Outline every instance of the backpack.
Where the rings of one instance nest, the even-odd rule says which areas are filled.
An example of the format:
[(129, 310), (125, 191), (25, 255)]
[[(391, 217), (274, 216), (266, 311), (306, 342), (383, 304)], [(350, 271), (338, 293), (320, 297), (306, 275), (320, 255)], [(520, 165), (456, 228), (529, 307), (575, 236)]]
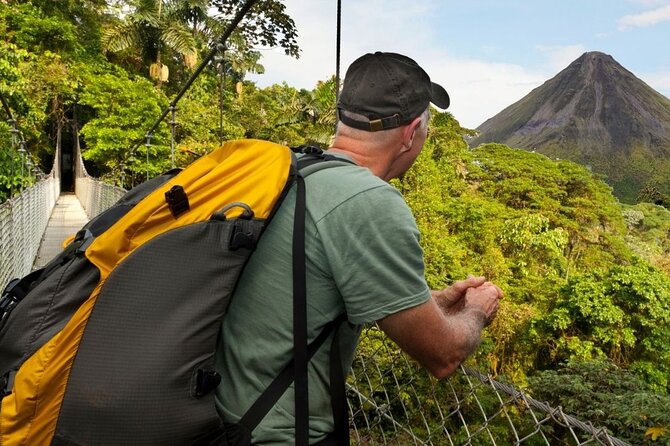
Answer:
[[(325, 328), (311, 344), (307, 345), (304, 239), (305, 192), (303, 176), (321, 168), (345, 164), (313, 148), (299, 148), (305, 154), (299, 162), (290, 148), (259, 140), (231, 141), (180, 171), (175, 169), (131, 189), (114, 205), (85, 225), (62, 252), (42, 269), (9, 283), (0, 301), (0, 396), (0, 443), (4, 445), (70, 445), (249, 444), (251, 432), (294, 380), (296, 391), (296, 444), (308, 444), (307, 361), (333, 332), (333, 347), (337, 345), (337, 327), (347, 318), (343, 314)], [(260, 236), (293, 183), (297, 188), (294, 234), (294, 357), (237, 425), (224, 425), (216, 411), (213, 391), (221, 380), (213, 365), (220, 327), (238, 279)], [(338, 444), (348, 443), (346, 401), (338, 348), (331, 349), (331, 389)]]

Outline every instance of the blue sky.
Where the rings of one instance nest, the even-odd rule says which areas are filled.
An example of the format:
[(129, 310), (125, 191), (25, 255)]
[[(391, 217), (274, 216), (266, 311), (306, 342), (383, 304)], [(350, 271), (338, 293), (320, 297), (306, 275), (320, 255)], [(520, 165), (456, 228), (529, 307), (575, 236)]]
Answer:
[[(612, 55), (619, 63), (666, 97), (670, 97), (670, 0), (525, 0), (505, 1), (483, 0), (442, 1), (432, 0), (342, 0), (342, 40), (341, 53), (342, 77), (348, 65), (361, 54), (378, 50), (400, 52), (413, 58), (424, 67), (433, 80), (443, 85), (450, 93), (452, 104), (449, 109), (464, 127), (474, 128), (552, 77), (586, 51), (599, 51)], [(284, 81), (298, 88), (313, 88), (318, 80), (323, 80), (335, 73), (336, 0), (284, 0), (287, 10), (296, 22), (302, 54), (298, 60), (286, 56), (276, 49), (261, 49), (266, 74), (249, 76), (261, 86)]]

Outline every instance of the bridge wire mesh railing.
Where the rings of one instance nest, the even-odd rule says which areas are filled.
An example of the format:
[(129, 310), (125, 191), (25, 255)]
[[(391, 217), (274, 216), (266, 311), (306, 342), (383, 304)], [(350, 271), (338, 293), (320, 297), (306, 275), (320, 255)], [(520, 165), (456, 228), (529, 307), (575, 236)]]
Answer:
[(75, 163), (75, 194), (80, 202), (89, 219), (97, 215), (115, 203), (126, 191), (122, 188), (104, 183), (90, 176), (87, 172), (83, 160), (77, 131), (77, 135), (74, 139), (75, 149), (75, 153), (74, 157)]
[(471, 367), (461, 366), (453, 376), (445, 380), (435, 380), (403, 353), (375, 325), (364, 328), (347, 386), (351, 425), (352, 442), (359, 445), (534, 445), (600, 445), (623, 446), (629, 444), (614, 437), (606, 429), (595, 427), (543, 402), (538, 401), (511, 385), (497, 381)]
[(31, 271), (45, 230), (57, 199), (60, 193), (60, 174), (59, 165), (60, 151), (57, 147), (52, 170), (48, 175), (44, 175), (34, 184), (1, 204), (0, 205), (0, 284), (6, 284), (11, 279), (24, 276)]

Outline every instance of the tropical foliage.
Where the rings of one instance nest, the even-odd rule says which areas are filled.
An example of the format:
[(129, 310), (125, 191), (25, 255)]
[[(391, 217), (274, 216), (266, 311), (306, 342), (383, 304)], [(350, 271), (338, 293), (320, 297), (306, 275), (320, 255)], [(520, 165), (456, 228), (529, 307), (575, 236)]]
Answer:
[[(630, 441), (646, 441), (644, 428), (663, 440), (669, 422), (663, 411), (643, 405), (643, 400), (657, 394), (659, 407), (665, 407), (670, 383), (670, 211), (653, 203), (622, 206), (612, 194), (612, 189), (585, 167), (493, 143), (469, 150), (465, 141), (474, 132), (461, 127), (450, 113), (434, 113), (426, 146), (412, 170), (394, 184), (404, 194), (417, 219), (427, 262), (426, 272), (430, 285), (437, 288), (469, 274), (484, 274), (502, 287), (507, 295), (475, 358), (478, 366), (498, 376), (508, 375), (550, 399), (570, 391), (572, 409), (591, 418), (585, 407), (611, 414), (612, 421), (635, 430)], [(192, 1), (119, 0), (9, 1), (0, 10), (0, 90), (13, 112), (26, 141), (29, 157), (48, 171), (58, 131), (76, 123), (80, 129), (88, 171), (108, 181), (128, 188), (172, 166), (171, 135), (174, 129), (175, 164), (184, 165), (230, 138), (263, 138), (291, 145), (309, 143), (327, 147), (334, 128), (335, 80), (330, 78), (305, 91), (283, 83), (262, 89), (245, 79), (246, 72), (262, 70), (260, 55), (249, 49), (259, 44), (277, 45), (297, 57), (296, 28), (279, 1), (262, 0), (219, 58), (207, 66), (178, 104), (173, 124), (170, 116), (152, 133), (148, 146), (145, 133), (166, 108), (197, 61), (212, 48), (240, 2), (231, 0)], [(8, 125), (0, 121), (0, 200), (30, 181), (19, 174), (21, 158), (12, 144)], [(601, 394), (621, 390), (650, 421), (626, 418), (622, 400), (612, 406), (595, 396), (578, 395), (580, 388), (594, 384)], [(157, 63), (166, 65), (170, 74), (166, 81), (151, 77), (150, 66)]]
[(533, 391), (534, 397), (542, 401), (548, 401), (555, 405), (561, 405), (564, 411), (589, 420), (595, 425), (606, 427), (618, 438), (636, 445), (670, 445), (670, 396), (654, 392), (646, 383), (637, 376), (607, 360), (583, 362), (572, 362), (561, 365), (559, 369), (543, 371), (529, 379)]

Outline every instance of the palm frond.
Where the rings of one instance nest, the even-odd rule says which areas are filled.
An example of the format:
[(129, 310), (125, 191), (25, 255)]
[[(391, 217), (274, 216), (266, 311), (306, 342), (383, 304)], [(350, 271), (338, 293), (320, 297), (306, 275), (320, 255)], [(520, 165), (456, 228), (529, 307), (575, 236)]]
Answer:
[(139, 40), (137, 31), (133, 25), (128, 23), (117, 23), (104, 29), (101, 38), (103, 46), (106, 50), (114, 52), (119, 52), (138, 45)]
[(190, 54), (196, 52), (196, 43), (194, 38), (188, 29), (181, 24), (176, 22), (165, 23), (161, 33), (161, 38), (164, 43), (180, 54)]
[(159, 28), (161, 24), (161, 20), (158, 14), (157, 10), (142, 9), (144, 10), (138, 10), (131, 14), (127, 15), (127, 21), (137, 26), (148, 25), (155, 28)]

